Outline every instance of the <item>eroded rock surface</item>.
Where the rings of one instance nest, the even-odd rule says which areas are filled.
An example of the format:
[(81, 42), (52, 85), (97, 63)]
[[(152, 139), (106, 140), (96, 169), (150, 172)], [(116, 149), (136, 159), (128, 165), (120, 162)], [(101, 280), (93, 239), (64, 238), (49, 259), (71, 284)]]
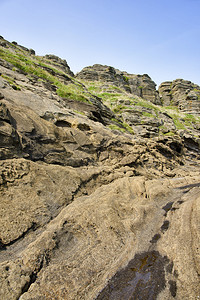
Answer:
[(163, 105), (173, 105), (178, 106), (180, 110), (190, 113), (195, 114), (199, 114), (200, 108), (200, 87), (196, 84), (195, 84), (190, 81), (181, 79), (177, 79), (171, 82), (163, 82), (159, 87), (159, 94), (160, 94)]
[(161, 104), (158, 93), (156, 90), (156, 85), (147, 74), (140, 75), (130, 74), (126, 72), (121, 71), (110, 66), (106, 66), (97, 64), (94, 65), (89, 67), (86, 67), (76, 75), (77, 78), (82, 79), (89, 81), (98, 81), (106, 83), (110, 83), (118, 87), (122, 88), (126, 91), (132, 94), (136, 95), (152, 102), (156, 104)]
[[(34, 52), (16, 43), (10, 43), (0, 38), (0, 133), (0, 299), (19, 300), (63, 300), (125, 299), (191, 300), (200, 298), (200, 185), (199, 118), (191, 115), (180, 113), (180, 118), (185, 118), (186, 128), (180, 128), (179, 120), (150, 102), (145, 101), (145, 97), (156, 103), (158, 99), (154, 84), (147, 75), (131, 75), (108, 67), (96, 65), (91, 71), (88, 67), (74, 77), (65, 61), (53, 55), (38, 58)], [(38, 75), (33, 75), (30, 68), (22, 64), (17, 68), (15, 59), (19, 51), (27, 61), (31, 61)], [(57, 91), (61, 85), (63, 91), (69, 89), (63, 98)], [(140, 83), (147, 88), (145, 93), (141, 95)], [(101, 91), (102, 95), (98, 95), (91, 89)], [(118, 94), (114, 94), (115, 87), (119, 88)], [(96, 85), (91, 86), (90, 81), (96, 81)], [(55, 85), (59, 79), (59, 87)]]

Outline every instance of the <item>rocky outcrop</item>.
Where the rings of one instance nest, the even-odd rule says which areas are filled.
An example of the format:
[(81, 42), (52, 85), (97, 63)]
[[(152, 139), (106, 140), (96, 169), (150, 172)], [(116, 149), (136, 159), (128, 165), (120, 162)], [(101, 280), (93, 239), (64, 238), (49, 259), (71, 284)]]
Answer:
[(159, 92), (161, 99), (162, 103), (164, 106), (173, 105), (177, 106), (180, 110), (188, 113), (195, 114), (200, 114), (200, 88), (198, 85), (194, 84), (190, 81), (188, 81), (181, 79), (177, 79), (171, 82), (163, 82), (159, 87)]
[(50, 63), (54, 66), (67, 74), (70, 74), (68, 75), (74, 76), (73, 72), (70, 69), (70, 68), (67, 63), (65, 59), (62, 59), (55, 55), (48, 54), (44, 56), (45, 59), (50, 60)]
[[(199, 173), (200, 163), (199, 118), (182, 113), (174, 118), (174, 112), (153, 104), (155, 100), (153, 92), (155, 87), (148, 75), (132, 75), (107, 67), (98, 65), (81, 75), (73, 77), (64, 61), (54, 56), (38, 57), (19, 47), (14, 43), (9, 43), (2, 38), (0, 68), (0, 231), (0, 299), (19, 300), (45, 300), (142, 299), (147, 300), (198, 299), (200, 282), (199, 222), (200, 218), (200, 178)], [(25, 63), (15, 61), (18, 51), (34, 66), (35, 76)], [(152, 102), (144, 100), (144, 93), (149, 94)], [(11, 53), (7, 59), (5, 49)], [(98, 83), (91, 87), (90, 82)]]
[(88, 81), (98, 81), (112, 84), (123, 89), (127, 92), (136, 95), (152, 102), (156, 104), (160, 104), (159, 96), (156, 90), (156, 85), (147, 74), (141, 75), (128, 74), (127, 72), (123, 72), (119, 70), (112, 67), (96, 64), (85, 68), (76, 75), (77, 79), (82, 79)]

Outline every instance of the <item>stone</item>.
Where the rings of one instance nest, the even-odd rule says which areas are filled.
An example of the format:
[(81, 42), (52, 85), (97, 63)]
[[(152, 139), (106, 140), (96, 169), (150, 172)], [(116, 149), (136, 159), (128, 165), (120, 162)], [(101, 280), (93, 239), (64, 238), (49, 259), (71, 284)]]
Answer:
[(36, 54), (35, 51), (36, 50), (30, 49), (29, 48), (29, 52), (31, 55), (35, 55)]
[(45, 58), (49, 60), (57, 67), (68, 74), (72, 76), (74, 76), (73, 72), (70, 69), (70, 68), (67, 63), (65, 59), (62, 59), (55, 55), (50, 54), (46, 54), (48, 55), (45, 55)]
[(158, 90), (161, 98), (162, 104), (166, 106), (170, 105), (174, 105), (178, 107), (180, 110), (185, 112), (199, 115), (200, 107), (200, 87), (190, 81), (179, 79), (173, 80), (175, 81), (161, 83)]
[[(161, 90), (163, 103), (174, 104), (178, 108), (172, 111), (160, 105), (160, 99), (154, 83), (148, 75), (135, 75), (120, 71), (108, 66), (97, 65), (83, 69), (78, 75), (73, 77), (65, 60), (53, 55), (38, 57), (44, 63), (44, 69), (40, 68), (61, 83), (89, 97), (89, 101), (84, 102), (61, 97), (56, 93), (58, 86), (42, 78), (23, 72), (6, 61), (5, 57), (0, 59), (0, 224), (0, 299), (16, 300), (87, 299), (156, 299), (160, 300), (177, 299), (198, 299), (199, 295), (200, 254), (199, 250), (200, 234), (199, 228), (200, 208), (200, 143), (197, 99), (198, 95), (198, 87), (190, 82), (180, 80), (163, 84)], [(23, 46), (13, 45), (5, 41), (7, 51), (12, 54), (16, 51), (23, 55)], [(39, 68), (38, 58), (27, 50), (25, 56)], [(189, 111), (188, 102), (194, 103), (189, 116), (183, 111)], [(12, 85), (19, 86), (21, 90), (13, 90)], [(107, 98), (100, 97), (99, 93), (105, 93)], [(181, 100), (185, 106), (180, 112)], [(192, 112), (195, 106), (197, 111), (196, 116)], [(176, 113), (180, 118), (172, 117)]]
[(141, 75), (128, 74), (127, 72), (123, 72), (119, 70), (109, 66), (105, 66), (98, 64), (88, 67), (84, 68), (83, 70), (76, 74), (76, 78), (79, 78), (88, 81), (98, 81), (107, 82), (116, 86), (124, 89), (125, 91), (141, 97), (152, 102), (156, 104), (160, 104), (159, 96), (156, 90), (156, 85), (147, 74)]

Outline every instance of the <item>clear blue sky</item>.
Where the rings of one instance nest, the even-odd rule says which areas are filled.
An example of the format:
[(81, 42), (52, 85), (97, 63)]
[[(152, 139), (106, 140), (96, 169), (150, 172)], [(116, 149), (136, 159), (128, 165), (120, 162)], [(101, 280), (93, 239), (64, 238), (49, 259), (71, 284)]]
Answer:
[(37, 55), (54, 54), (66, 59), (72, 71), (76, 73), (84, 67), (97, 63), (109, 65), (134, 74), (142, 74), (147, 73), (158, 85), (164, 81), (180, 78), (190, 80), (200, 85), (200, 0), (81, 0), (0, 0), (0, 34), (6, 39), (34, 49)]

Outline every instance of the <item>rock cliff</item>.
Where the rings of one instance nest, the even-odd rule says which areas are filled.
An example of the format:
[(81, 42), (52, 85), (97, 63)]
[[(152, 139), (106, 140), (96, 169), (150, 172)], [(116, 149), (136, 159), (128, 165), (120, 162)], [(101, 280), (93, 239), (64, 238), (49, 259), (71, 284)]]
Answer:
[(167, 106), (168, 105), (173, 105), (177, 106), (180, 110), (191, 114), (195, 114), (199, 115), (200, 113), (200, 88), (198, 85), (186, 80), (181, 79), (177, 79), (171, 82), (163, 82), (159, 87), (159, 91), (163, 105)]
[[(85, 68), (74, 76), (66, 61), (54, 55), (37, 56), (34, 50), (7, 41), (1, 37), (0, 42), (0, 226), (0, 299), (18, 300), (83, 299), (142, 299), (146, 300), (183, 299), (199, 299), (200, 281), (200, 209), (200, 124), (198, 100), (199, 87), (189, 82), (176, 80), (171, 83), (163, 83), (159, 89), (160, 97), (155, 85), (148, 75), (138, 75), (128, 74), (107, 66), (96, 65)], [(189, 110), (187, 101), (193, 101), (193, 108)], [(191, 93), (197, 95), (192, 98)]]
[(88, 81), (99, 81), (105, 83), (110, 83), (116, 86), (121, 88), (127, 92), (136, 95), (152, 102), (156, 104), (161, 104), (158, 93), (156, 90), (156, 85), (147, 74), (141, 75), (128, 74), (127, 72), (123, 72), (119, 70), (109, 66), (105, 66), (97, 64), (96, 65), (85, 68), (76, 75), (77, 79), (82, 79)]

